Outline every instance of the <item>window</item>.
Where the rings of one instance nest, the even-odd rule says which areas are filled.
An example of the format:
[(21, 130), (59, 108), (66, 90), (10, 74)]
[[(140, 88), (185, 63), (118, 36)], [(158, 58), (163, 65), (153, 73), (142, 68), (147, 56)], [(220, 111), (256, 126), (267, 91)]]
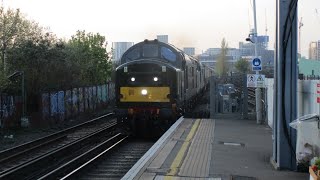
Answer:
[(176, 61), (176, 54), (169, 49), (170, 48), (165, 47), (161, 47), (161, 58), (163, 58), (172, 62)]
[(154, 57), (158, 57), (158, 45), (150, 44), (146, 44), (144, 45), (143, 46), (143, 57), (148, 57), (146, 58)]
[(126, 55), (125, 60), (126, 62), (137, 59), (141, 56), (140, 55), (139, 47), (136, 48), (132, 50)]

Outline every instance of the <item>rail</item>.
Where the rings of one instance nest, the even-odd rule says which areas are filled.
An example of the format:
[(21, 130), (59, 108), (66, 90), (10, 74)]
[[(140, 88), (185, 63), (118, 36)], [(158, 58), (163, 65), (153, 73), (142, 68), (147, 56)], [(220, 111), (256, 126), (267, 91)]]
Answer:
[(40, 138), (30, 142), (28, 142), (18, 146), (10, 148), (6, 150), (0, 151), (0, 162), (1, 162), (9, 158), (10, 157), (16, 156), (28, 153), (29, 152), (36, 148), (38, 148), (41, 146), (43, 146), (51, 142), (62, 138), (66, 136), (66, 134), (67, 134), (77, 129), (88, 125), (95, 122), (96, 121), (110, 116), (114, 114), (115, 113), (108, 113), (108, 114), (95, 118), (91, 120), (72, 127), (66, 129), (47, 136)]
[[(90, 141), (95, 139), (96, 136), (101, 136), (103, 132), (107, 132), (117, 125), (116, 123), (107, 122), (108, 125), (99, 126), (99, 128), (93, 131), (89, 131), (86, 133), (78, 137), (74, 140), (68, 143), (62, 143), (62, 146), (58, 147), (54, 149), (37, 156), (21, 163), (18, 162), (18, 164), (6, 169), (0, 173), (0, 179), (3, 178), (20, 177), (24, 177), (29, 176), (29, 172), (37, 172), (42, 167), (46, 167), (47, 162), (55, 163), (60, 160), (58, 157), (68, 153), (76, 151), (84, 145), (89, 143)], [(102, 118), (108, 117), (111, 114), (108, 114), (91, 120), (92, 123)], [(67, 129), (68, 132), (71, 129), (82, 127), (86, 122), (77, 126)], [(32, 154), (32, 150), (37, 148), (31, 148), (28, 153)], [(71, 135), (69, 138), (74, 139)], [(16, 153), (10, 157), (13, 157)], [(64, 132), (66, 131), (61, 131)]]
[(126, 140), (129, 136), (119, 133), (114, 136), (108, 139), (81, 155), (73, 159), (43, 176), (38, 179), (54, 179), (58, 177), (59, 177), (59, 179), (65, 179), (69, 178), (74, 177), (78, 174), (81, 173), (81, 170), (97, 160), (102, 156), (107, 153), (112, 149), (116, 147)]

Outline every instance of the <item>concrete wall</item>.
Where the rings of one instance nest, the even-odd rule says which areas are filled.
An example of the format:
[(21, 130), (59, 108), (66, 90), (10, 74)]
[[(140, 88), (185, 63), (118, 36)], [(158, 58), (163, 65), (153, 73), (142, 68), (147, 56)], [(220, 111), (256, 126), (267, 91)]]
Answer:
[[(74, 88), (70, 90), (62, 91), (57, 91), (53, 92), (43, 93), (41, 97), (41, 113), (42, 121), (61, 121), (73, 118), (81, 114), (81, 113), (92, 112), (107, 106), (113, 101), (114, 97), (114, 83), (109, 83), (104, 85), (98, 86), (86, 87), (78, 88)], [(48, 124), (46, 123), (40, 123), (43, 124)]]
[(12, 96), (0, 93), (0, 127), (8, 127), (15, 126), (18, 122), (18, 117), (20, 117), (21, 113), (21, 99), (20, 97)]
[[(48, 92), (40, 94), (38, 98), (33, 99), (32, 101), (36, 101), (40, 103), (33, 103), (39, 105), (34, 112), (28, 112), (28, 117), (30, 122), (30, 126), (37, 127), (59, 122), (76, 117), (84, 113), (89, 113), (106, 107), (112, 103), (115, 97), (115, 90), (114, 84), (110, 82), (106, 84), (97, 86), (76, 88), (60, 91), (56, 91)], [(22, 111), (21, 97), (16, 97), (3, 94), (0, 94), (0, 128), (15, 127), (20, 126), (20, 122)], [(35, 109), (30, 107), (27, 109)]]

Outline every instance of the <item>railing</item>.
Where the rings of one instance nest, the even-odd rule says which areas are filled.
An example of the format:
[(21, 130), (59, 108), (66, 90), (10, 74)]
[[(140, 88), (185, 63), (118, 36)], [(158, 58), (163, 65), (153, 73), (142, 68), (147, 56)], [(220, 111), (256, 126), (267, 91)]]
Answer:
[(320, 80), (320, 75), (301, 75), (300, 73), (299, 78), (301, 80)]

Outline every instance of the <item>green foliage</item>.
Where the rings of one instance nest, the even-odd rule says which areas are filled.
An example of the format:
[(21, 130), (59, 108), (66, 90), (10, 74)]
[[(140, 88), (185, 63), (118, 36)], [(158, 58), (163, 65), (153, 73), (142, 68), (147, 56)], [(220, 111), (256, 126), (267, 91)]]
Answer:
[(0, 31), (1, 45), (0, 43), (1, 54), (0, 59), (1, 57), (1, 63), (2, 69), (6, 70), (6, 65), (7, 61), (6, 56), (7, 50), (13, 47), (17, 44), (21, 42), (21, 40), (32, 39), (38, 38), (38, 34), (42, 32), (42, 28), (38, 26), (38, 24), (32, 21), (27, 20), (24, 16), (22, 16), (19, 9), (15, 10), (11, 9), (5, 11), (2, 6), (0, 9)]
[(6, 91), (11, 92), (15, 92), (17, 88), (16, 89), (17, 80), (11, 81), (8, 80), (8, 74), (17, 71), (17, 69), (9, 70), (10, 66), (12, 67), (16, 66), (11, 60), (8, 56), (8, 52), (10, 51), (26, 40), (34, 40), (42, 33), (43, 29), (33, 22), (28, 20), (20, 13), (19, 9), (15, 10), (9, 9), (5, 11), (3, 7), (0, 7), (0, 37), (1, 41), (0, 46), (1, 51), (0, 52), (0, 83), (1, 87), (0, 90), (1, 92)]
[(229, 69), (227, 62), (227, 58), (226, 57), (228, 49), (228, 45), (225, 39), (226, 38), (223, 38), (221, 44), (221, 51), (217, 61), (215, 70), (218, 76), (222, 76), (227, 75), (227, 73)]
[(87, 33), (84, 31), (79, 31), (67, 42), (57, 39), (53, 33), (49, 33), (43, 28), (39, 26), (36, 22), (28, 20), (20, 13), (19, 9), (15, 10), (9, 9), (5, 11), (2, 6), (0, 9), (0, 76), (0, 92), (7, 91), (15, 92), (21, 85), (21, 78), (17, 77), (12, 80), (8, 80), (8, 75), (18, 71), (23, 71), (25, 75), (25, 82), (28, 94), (35, 95), (41, 92), (60, 89), (67, 89), (80, 86), (86, 86), (105, 83), (106, 81), (110, 80), (111, 76), (112, 67), (109, 55), (106, 49), (107, 44), (105, 37), (99, 34)]
[(78, 31), (76, 35), (67, 43), (55, 39), (51, 34), (47, 33), (40, 34), (35, 40), (24, 40), (8, 51), (8, 59), (10, 59), (9, 67), (11, 72), (18, 71), (25, 71), (27, 92), (34, 94), (45, 91), (61, 89), (66, 89), (79, 86), (85, 86), (105, 83), (110, 78), (111, 68), (111, 64), (106, 50), (104, 37), (99, 35), (88, 34)]
[(10, 72), (23, 71), (25, 75), (25, 80), (27, 91), (30, 95), (30, 93), (36, 94), (44, 90), (52, 88), (57, 88), (62, 86), (68, 84), (68, 82), (64, 82), (69, 78), (64, 62), (65, 56), (63, 50), (59, 49), (55, 44), (55, 42), (50, 41), (50, 35), (46, 34), (47, 35), (40, 35), (36, 41), (28, 40), (22, 41), (16, 46), (12, 48), (8, 51), (8, 64)]
[(235, 64), (235, 68), (236, 68), (238, 72), (243, 73), (245, 74), (249, 72), (249, 62), (246, 60), (242, 58), (238, 60)]
[(70, 56), (70, 60), (77, 63), (77, 65), (81, 72), (82, 79), (87, 83), (103, 83), (110, 79), (112, 66), (109, 55), (106, 50), (106, 45), (105, 37), (100, 35), (99, 33), (95, 34), (89, 33), (86, 34), (85, 31), (77, 31), (76, 35), (72, 36), (71, 40), (69, 40), (68, 45)]

